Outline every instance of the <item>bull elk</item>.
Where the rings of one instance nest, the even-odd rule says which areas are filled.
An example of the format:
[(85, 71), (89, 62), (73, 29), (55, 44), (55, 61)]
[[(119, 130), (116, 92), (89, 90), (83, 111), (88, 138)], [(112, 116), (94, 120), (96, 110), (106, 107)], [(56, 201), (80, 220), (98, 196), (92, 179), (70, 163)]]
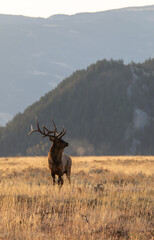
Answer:
[(65, 173), (69, 181), (69, 183), (71, 182), (70, 178), (72, 161), (70, 157), (63, 153), (64, 150), (69, 144), (63, 140), (62, 139), (66, 132), (66, 131), (63, 127), (63, 129), (59, 134), (57, 128), (53, 120), (52, 120), (54, 127), (54, 131), (49, 130), (44, 126), (42, 127), (42, 131), (41, 129), (38, 122), (37, 118), (36, 117), (37, 129), (34, 130), (32, 124), (31, 126), (31, 130), (28, 135), (29, 135), (35, 132), (39, 132), (42, 136), (43, 137), (49, 137), (49, 139), (52, 143), (52, 145), (49, 151), (48, 156), (48, 162), (49, 168), (51, 172), (51, 175), (53, 179), (53, 183), (55, 186), (55, 175), (58, 175), (58, 185), (62, 186), (63, 184), (63, 179), (62, 177)]

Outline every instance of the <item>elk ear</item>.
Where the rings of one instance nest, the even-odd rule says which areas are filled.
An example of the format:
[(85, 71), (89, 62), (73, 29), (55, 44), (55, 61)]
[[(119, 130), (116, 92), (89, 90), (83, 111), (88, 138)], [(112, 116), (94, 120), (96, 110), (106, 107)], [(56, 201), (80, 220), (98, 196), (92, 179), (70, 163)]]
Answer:
[(49, 137), (49, 140), (52, 142), (55, 140), (51, 137)]

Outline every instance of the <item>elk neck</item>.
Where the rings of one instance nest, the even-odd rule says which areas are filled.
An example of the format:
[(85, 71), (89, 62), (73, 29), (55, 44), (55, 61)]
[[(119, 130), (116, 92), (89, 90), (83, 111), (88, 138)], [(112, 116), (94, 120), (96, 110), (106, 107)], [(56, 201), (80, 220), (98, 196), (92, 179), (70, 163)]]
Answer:
[(58, 148), (53, 144), (50, 149), (49, 153), (51, 157), (53, 162), (58, 164), (59, 163), (61, 162), (62, 154), (64, 150), (65, 149), (60, 149)]

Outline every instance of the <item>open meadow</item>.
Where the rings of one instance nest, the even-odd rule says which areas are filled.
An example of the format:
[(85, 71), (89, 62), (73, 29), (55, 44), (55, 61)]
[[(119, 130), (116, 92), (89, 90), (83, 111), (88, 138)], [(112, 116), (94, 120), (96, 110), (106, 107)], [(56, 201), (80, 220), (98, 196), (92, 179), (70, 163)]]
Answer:
[(16, 157), (0, 158), (0, 240), (42, 240), (46, 239), (61, 240), (93, 240), (91, 239), (106, 240), (126, 239), (135, 240), (152, 240), (154, 236), (152, 217), (153, 203), (153, 189), (154, 157), (142, 156), (120, 156), (112, 157), (108, 156), (98, 157), (72, 157), (72, 169), (71, 180), (72, 182), (70, 186), (67, 179), (64, 175), (64, 184), (60, 190), (57, 184), (53, 186), (52, 181), (48, 167), (47, 157)]

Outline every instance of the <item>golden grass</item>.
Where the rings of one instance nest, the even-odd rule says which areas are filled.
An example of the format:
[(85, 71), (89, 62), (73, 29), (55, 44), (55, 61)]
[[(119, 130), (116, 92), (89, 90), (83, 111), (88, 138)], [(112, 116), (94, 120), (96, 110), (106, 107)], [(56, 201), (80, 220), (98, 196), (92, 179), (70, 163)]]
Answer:
[(47, 157), (28, 157), (0, 158), (0, 239), (9, 240), (37, 240), (45, 239), (62, 240), (66, 239), (74, 240), (78, 239), (85, 240), (105, 240), (127, 239), (134, 240), (152, 240), (154, 236), (152, 221), (153, 199), (153, 184), (154, 157), (142, 156), (135, 156), (97, 157), (94, 156), (90, 157), (72, 157), (73, 162), (72, 169), (72, 183), (70, 187), (68, 180), (64, 176), (64, 186), (60, 189), (52, 184), (50, 173), (47, 163)]

